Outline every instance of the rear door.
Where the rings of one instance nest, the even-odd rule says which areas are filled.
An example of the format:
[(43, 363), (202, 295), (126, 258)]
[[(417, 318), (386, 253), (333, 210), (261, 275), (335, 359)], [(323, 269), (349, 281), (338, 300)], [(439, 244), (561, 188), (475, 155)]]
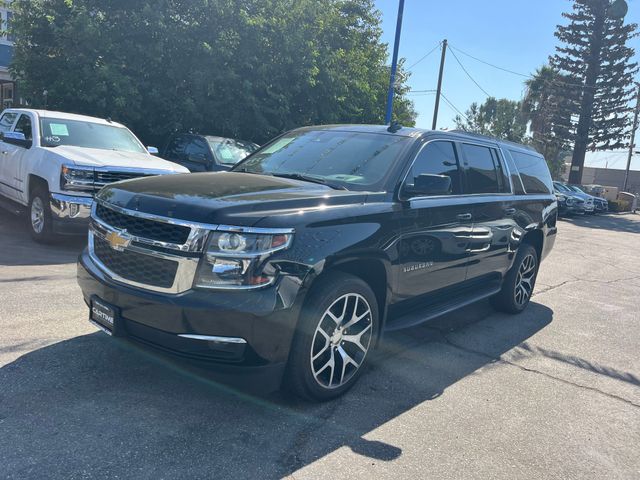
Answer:
[(466, 191), (473, 200), (473, 231), (469, 244), (469, 264), (467, 270), (467, 279), (473, 279), (484, 276), (499, 278), (509, 269), (511, 261), (510, 248), (512, 243), (511, 236), (516, 224), (514, 218), (517, 212), (503, 160), (496, 145), (492, 144), (470, 143), (462, 142), (460, 146), (464, 159), (464, 167)]
[(416, 156), (414, 162), (405, 179), (405, 184), (413, 184), (415, 177), (421, 174), (445, 175), (451, 177), (451, 189), (448, 194), (436, 196), (404, 198), (401, 220), (402, 234), (400, 238), (400, 270), (398, 278), (398, 300), (412, 299), (464, 281), (468, 254), (468, 239), (471, 233), (472, 208), (469, 198), (463, 195), (461, 163), (455, 143), (447, 140), (433, 140), (425, 143)]

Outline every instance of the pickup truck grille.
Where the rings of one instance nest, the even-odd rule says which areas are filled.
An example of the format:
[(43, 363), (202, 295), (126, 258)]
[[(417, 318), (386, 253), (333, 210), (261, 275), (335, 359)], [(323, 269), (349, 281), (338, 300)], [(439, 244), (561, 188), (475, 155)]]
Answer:
[(125, 230), (131, 235), (148, 239), (176, 244), (182, 244), (186, 243), (191, 231), (190, 227), (165, 223), (124, 214), (110, 208), (100, 203), (96, 204), (96, 216), (105, 223), (120, 230)]
[(118, 251), (112, 249), (108, 242), (96, 234), (93, 238), (93, 253), (103, 265), (111, 271), (124, 279), (142, 284), (164, 288), (168, 288), (172, 287), (178, 268), (178, 262), (170, 260), (142, 254), (128, 250)]
[(135, 172), (102, 171), (96, 170), (94, 175), (94, 179), (95, 187), (98, 189), (108, 184), (118, 181), (144, 177), (149, 176), (148, 174)]

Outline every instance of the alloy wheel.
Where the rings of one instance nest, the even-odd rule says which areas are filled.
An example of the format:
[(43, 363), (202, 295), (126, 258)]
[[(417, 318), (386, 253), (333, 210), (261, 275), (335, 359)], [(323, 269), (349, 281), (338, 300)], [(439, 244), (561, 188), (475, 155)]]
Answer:
[(311, 345), (310, 360), (313, 375), (318, 384), (324, 388), (333, 389), (343, 386), (352, 378), (362, 365), (370, 346), (372, 337), (372, 313), (370, 305), (364, 297), (358, 294), (350, 293), (342, 296), (335, 300), (323, 314), (316, 328)]
[(515, 303), (520, 306), (525, 305), (530, 298), (533, 292), (534, 282), (536, 271), (536, 259), (534, 255), (528, 254), (523, 260), (519, 268), (516, 281), (514, 296)]
[(38, 234), (42, 233), (44, 226), (45, 222), (44, 207), (43, 203), (40, 197), (36, 197), (32, 199), (31, 212), (31, 222), (33, 230)]

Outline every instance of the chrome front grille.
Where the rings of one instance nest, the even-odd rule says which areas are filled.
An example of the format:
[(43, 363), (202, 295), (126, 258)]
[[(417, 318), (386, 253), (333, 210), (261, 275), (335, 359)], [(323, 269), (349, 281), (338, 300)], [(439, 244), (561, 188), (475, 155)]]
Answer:
[(130, 172), (116, 171), (112, 171), (96, 170), (94, 174), (94, 183), (96, 188), (98, 189), (108, 184), (123, 180), (127, 180), (137, 178), (145, 177), (150, 175), (146, 173), (129, 171)]
[(89, 235), (89, 253), (96, 265), (115, 281), (143, 289), (166, 293), (176, 294), (189, 290), (192, 286), (198, 264), (210, 232), (216, 229), (217, 225), (193, 223), (151, 215), (118, 207), (102, 201), (98, 198), (93, 205)]
[(95, 255), (109, 271), (113, 272), (123, 279), (134, 282), (162, 288), (171, 288), (173, 284), (178, 269), (179, 263), (176, 261), (143, 254), (128, 250), (118, 251), (113, 249), (107, 240), (99, 236), (95, 236), (93, 240), (93, 250)]
[(96, 209), (96, 217), (101, 220), (106, 224), (121, 230), (125, 230), (131, 235), (148, 239), (176, 244), (186, 244), (192, 229), (186, 226), (165, 223), (126, 214), (108, 207), (103, 204), (97, 204)]

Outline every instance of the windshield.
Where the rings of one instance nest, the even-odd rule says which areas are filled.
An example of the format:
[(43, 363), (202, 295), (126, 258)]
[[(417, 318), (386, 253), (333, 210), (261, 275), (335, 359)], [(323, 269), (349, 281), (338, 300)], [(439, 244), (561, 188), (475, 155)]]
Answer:
[(569, 188), (573, 191), (577, 193), (580, 193), (584, 194), (585, 192), (579, 188), (575, 186), (569, 186)]
[(234, 170), (262, 174), (302, 176), (321, 180), (330, 184), (338, 184), (350, 189), (361, 190), (376, 188), (380, 186), (393, 167), (398, 156), (412, 139), (404, 137), (371, 133), (324, 130), (295, 131), (285, 135), (265, 147), (234, 168)]
[(566, 186), (558, 183), (554, 183), (555, 188), (560, 191), (563, 192), (567, 192), (571, 193), (571, 190)]
[(146, 149), (130, 131), (123, 127), (107, 125), (92, 122), (51, 118), (41, 118), (42, 146), (47, 147), (55, 147), (63, 145), (99, 149), (143, 153), (147, 153)]
[(231, 139), (222, 139), (207, 137), (207, 140), (217, 161), (222, 164), (227, 165), (234, 165), (258, 149), (258, 145), (248, 142)]

